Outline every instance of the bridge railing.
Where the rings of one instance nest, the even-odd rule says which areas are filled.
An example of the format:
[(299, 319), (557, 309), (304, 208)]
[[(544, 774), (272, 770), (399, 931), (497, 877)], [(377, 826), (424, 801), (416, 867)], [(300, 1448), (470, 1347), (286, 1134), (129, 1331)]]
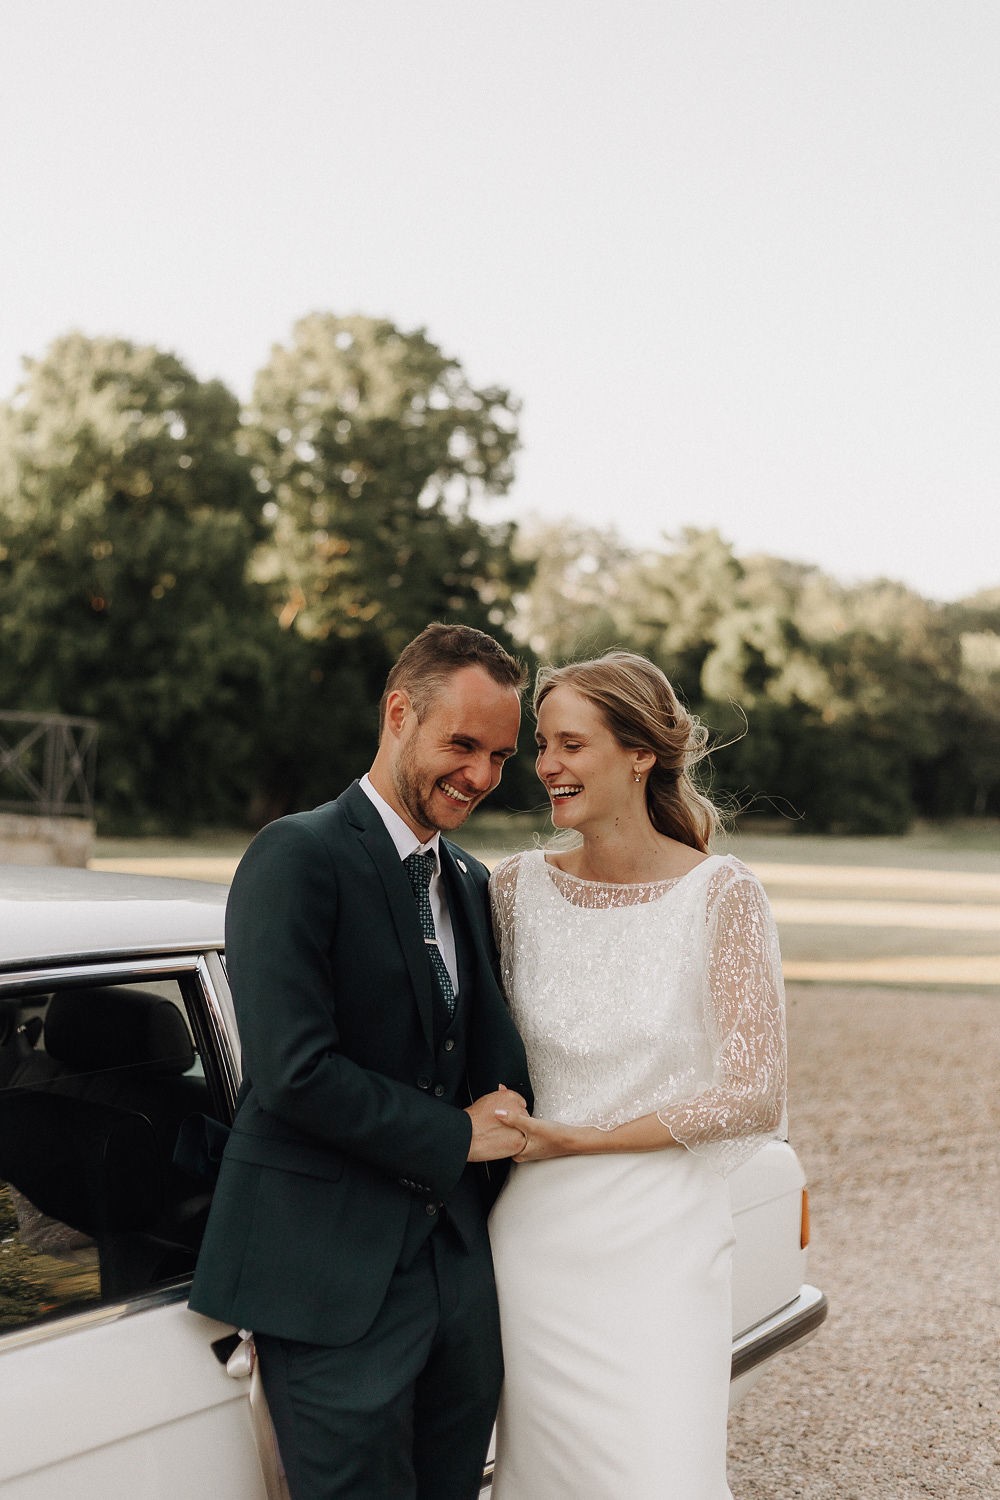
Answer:
[(93, 817), (98, 725), (95, 720), (64, 715), (9, 711), (0, 713), (0, 810), (51, 816)]

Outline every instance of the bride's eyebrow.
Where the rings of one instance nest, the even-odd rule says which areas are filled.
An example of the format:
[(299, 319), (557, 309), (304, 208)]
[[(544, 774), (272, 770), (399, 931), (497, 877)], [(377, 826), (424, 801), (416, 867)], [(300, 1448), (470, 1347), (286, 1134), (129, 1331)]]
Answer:
[[(578, 740), (583, 741), (587, 739), (587, 735), (583, 731), (561, 730), (550, 736), (551, 739), (564, 741), (569, 740)], [(536, 744), (542, 743), (546, 738), (536, 731), (535, 738)]]

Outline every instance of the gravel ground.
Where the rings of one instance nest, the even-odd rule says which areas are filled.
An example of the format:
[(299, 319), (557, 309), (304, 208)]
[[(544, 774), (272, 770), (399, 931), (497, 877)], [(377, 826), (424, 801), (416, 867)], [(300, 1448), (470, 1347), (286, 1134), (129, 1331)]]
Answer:
[(959, 992), (796, 984), (789, 985), (790, 1131), (810, 1181), (812, 1227), (809, 1278), (825, 1290), (831, 1307), (827, 1322), (810, 1343), (777, 1362), (730, 1419), (730, 1483), (736, 1500), (868, 1500), (875, 1498), (1000, 1496), (1000, 991)]

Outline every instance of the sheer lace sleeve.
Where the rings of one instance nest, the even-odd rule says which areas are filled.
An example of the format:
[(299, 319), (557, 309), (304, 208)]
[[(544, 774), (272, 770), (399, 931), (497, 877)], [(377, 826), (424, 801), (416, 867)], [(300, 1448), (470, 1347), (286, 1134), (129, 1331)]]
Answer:
[(786, 1057), (784, 994), (776, 928), (766, 896), (753, 874), (739, 863), (729, 863), (713, 878), (708, 901), (708, 979), (705, 995), (705, 1022), (713, 1057), (713, 1085), (696, 1095), (658, 1110), (658, 1116), (683, 1146), (708, 1156), (719, 1171), (726, 1173), (750, 1158), (762, 1144), (783, 1134), (785, 1126)]
[(515, 854), (506, 858), (497, 865), (490, 876), (489, 888), (494, 936), (500, 958), (502, 984), (507, 997), (511, 994), (514, 912), (518, 876), (522, 854)]

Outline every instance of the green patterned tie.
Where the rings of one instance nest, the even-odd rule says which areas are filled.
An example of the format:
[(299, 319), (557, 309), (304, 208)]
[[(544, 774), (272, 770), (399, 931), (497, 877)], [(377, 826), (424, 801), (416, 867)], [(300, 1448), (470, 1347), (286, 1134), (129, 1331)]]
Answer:
[(415, 851), (404, 859), (403, 863), (416, 898), (421, 930), (428, 953), (432, 972), (444, 1001), (449, 1017), (453, 1017), (455, 1010), (455, 994), (451, 979), (437, 940), (429, 894), (429, 889), (435, 866), (433, 853), (421, 853)]

